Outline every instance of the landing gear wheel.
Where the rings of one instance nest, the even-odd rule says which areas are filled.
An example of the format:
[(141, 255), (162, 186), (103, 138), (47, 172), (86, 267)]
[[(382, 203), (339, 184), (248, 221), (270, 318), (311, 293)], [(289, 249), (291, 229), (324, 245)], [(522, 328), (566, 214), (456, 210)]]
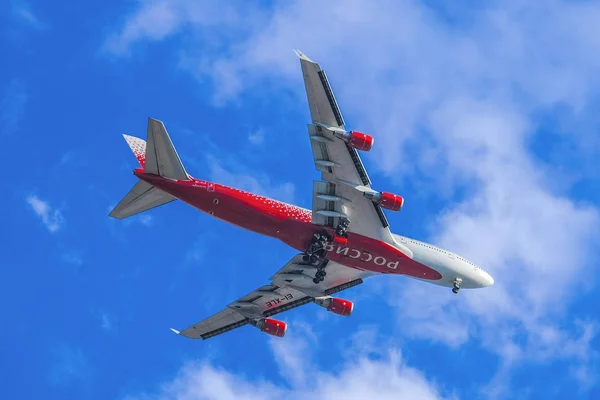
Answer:
[(453, 287), (452, 292), (456, 294), (458, 294), (459, 291), (461, 286), (462, 280), (461, 278), (455, 278), (454, 282), (453, 283)]
[(325, 258), (327, 251), (323, 248), (322, 248), (316, 252), (315, 255), (320, 258)]
[(319, 262), (319, 259), (324, 259), (327, 255), (327, 251), (325, 247), (327, 243), (332, 241), (332, 239), (327, 232), (320, 233), (318, 232), (313, 234), (312, 240), (305, 253), (303, 254), (302, 259), (303, 262), (315, 265)]
[(347, 236), (347, 230), (349, 226), (350, 221), (349, 220), (345, 218), (341, 218), (338, 223), (338, 225), (336, 229), (336, 234), (337, 236), (346, 238)]
[(334, 239), (326, 232), (321, 233), (315, 233), (307, 250), (302, 257), (303, 262), (309, 263), (317, 268), (313, 282), (317, 284), (323, 281), (326, 274), (324, 270), (328, 263), (326, 246), (328, 242), (330, 242)]

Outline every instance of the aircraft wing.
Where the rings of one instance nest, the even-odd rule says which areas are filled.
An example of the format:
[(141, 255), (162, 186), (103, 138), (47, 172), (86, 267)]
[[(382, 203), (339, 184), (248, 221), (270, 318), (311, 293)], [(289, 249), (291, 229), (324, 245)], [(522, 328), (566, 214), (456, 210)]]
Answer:
[(180, 332), (173, 329), (173, 331), (183, 336), (194, 339), (207, 339), (248, 324), (254, 325), (265, 318), (269, 317), (314, 301), (317, 297), (324, 297), (360, 284), (363, 278), (370, 275), (370, 273), (346, 267), (334, 262), (329, 262), (325, 279), (318, 284), (313, 283), (315, 267), (302, 262), (302, 254), (298, 254), (276, 273), (271, 278), (272, 283), (259, 288), (231, 303), (225, 309), (210, 317), (191, 326)]
[(384, 241), (392, 244), (396, 244), (390, 231), (388, 222), (380, 206), (365, 196), (365, 192), (373, 193), (370, 179), (356, 149), (346, 144), (344, 140), (334, 135), (336, 131), (345, 132), (344, 121), (325, 73), (319, 65), (297, 50), (296, 52), (300, 59), (312, 122), (308, 128), (316, 169), (322, 173), (320, 182), (315, 180), (313, 190), (313, 223), (334, 228), (341, 217), (350, 219), (348, 231)]

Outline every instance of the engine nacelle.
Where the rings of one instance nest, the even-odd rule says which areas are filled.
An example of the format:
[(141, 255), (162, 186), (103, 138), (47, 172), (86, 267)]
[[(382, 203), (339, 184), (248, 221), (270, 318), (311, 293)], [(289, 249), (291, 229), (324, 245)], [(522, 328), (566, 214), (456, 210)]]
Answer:
[(340, 132), (335, 135), (342, 139), (350, 146), (359, 150), (369, 152), (374, 144), (374, 138), (367, 134), (361, 132), (355, 131), (348, 132)]
[(258, 321), (255, 326), (261, 330), (261, 331), (274, 336), (280, 337), (284, 337), (285, 333), (287, 329), (287, 324), (281, 321), (269, 318), (267, 318)]
[(329, 311), (339, 315), (346, 316), (351, 315), (354, 306), (352, 302), (348, 300), (338, 298), (327, 297), (323, 298), (315, 298), (315, 303), (325, 308)]
[(384, 208), (394, 211), (399, 211), (402, 209), (404, 202), (404, 198), (398, 195), (392, 193), (386, 192), (381, 192), (371, 193), (367, 192), (363, 194), (369, 198), (375, 203), (379, 205)]
[(404, 198), (398, 195), (387, 192), (381, 192), (381, 199), (379, 203), (381, 207), (395, 211), (399, 211), (402, 209), (404, 202)]

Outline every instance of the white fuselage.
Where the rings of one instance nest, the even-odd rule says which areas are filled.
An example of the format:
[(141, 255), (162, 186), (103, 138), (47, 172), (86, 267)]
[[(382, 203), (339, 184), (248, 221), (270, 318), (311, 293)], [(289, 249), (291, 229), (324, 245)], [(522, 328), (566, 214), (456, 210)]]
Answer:
[(413, 259), (436, 270), (442, 275), (442, 279), (433, 281), (428, 279), (424, 281), (438, 285), (452, 287), (457, 278), (461, 279), (461, 288), (468, 289), (487, 287), (493, 285), (494, 281), (493, 277), (479, 266), (456, 254), (424, 242), (394, 234), (395, 240), (409, 248), (413, 253)]

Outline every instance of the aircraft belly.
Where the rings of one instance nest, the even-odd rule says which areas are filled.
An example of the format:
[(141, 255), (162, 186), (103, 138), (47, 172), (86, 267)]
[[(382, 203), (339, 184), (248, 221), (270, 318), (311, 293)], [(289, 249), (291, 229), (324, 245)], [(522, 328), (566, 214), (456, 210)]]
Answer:
[[(434, 269), (427, 266), (416, 260), (412, 259), (393, 246), (382, 241), (350, 232), (348, 236), (348, 242), (345, 246), (334, 242), (326, 244), (327, 258), (348, 267), (378, 273), (403, 274), (423, 279), (434, 280), (440, 279), (441, 275)], [(304, 251), (310, 243), (313, 234), (326, 229), (332, 234), (331, 229), (309, 223), (298, 221), (289, 221), (283, 224), (285, 228), (279, 237), (283, 242), (300, 251)]]
[(331, 244), (328, 249), (328, 258), (345, 266), (362, 270), (379, 273), (392, 274), (401, 274), (428, 280), (436, 280), (441, 278), (441, 275), (434, 269), (413, 259), (407, 257), (403, 255), (399, 255), (394, 251), (383, 248), (358, 249), (351, 246), (340, 246)]
[[(306, 251), (314, 233), (325, 230), (334, 236), (333, 229), (311, 223), (311, 211), (255, 195), (203, 181), (176, 182), (162, 180), (156, 184), (178, 198), (217, 218), (255, 232), (277, 238), (299, 251)], [(408, 275), (417, 278), (431, 280), (438, 280), (443, 277), (437, 270), (424, 264), (417, 259), (409, 257), (396, 247), (383, 241), (355, 233), (349, 231), (347, 245), (340, 245), (334, 242), (326, 244), (327, 257), (331, 260), (352, 268), (378, 273), (391, 273)]]

